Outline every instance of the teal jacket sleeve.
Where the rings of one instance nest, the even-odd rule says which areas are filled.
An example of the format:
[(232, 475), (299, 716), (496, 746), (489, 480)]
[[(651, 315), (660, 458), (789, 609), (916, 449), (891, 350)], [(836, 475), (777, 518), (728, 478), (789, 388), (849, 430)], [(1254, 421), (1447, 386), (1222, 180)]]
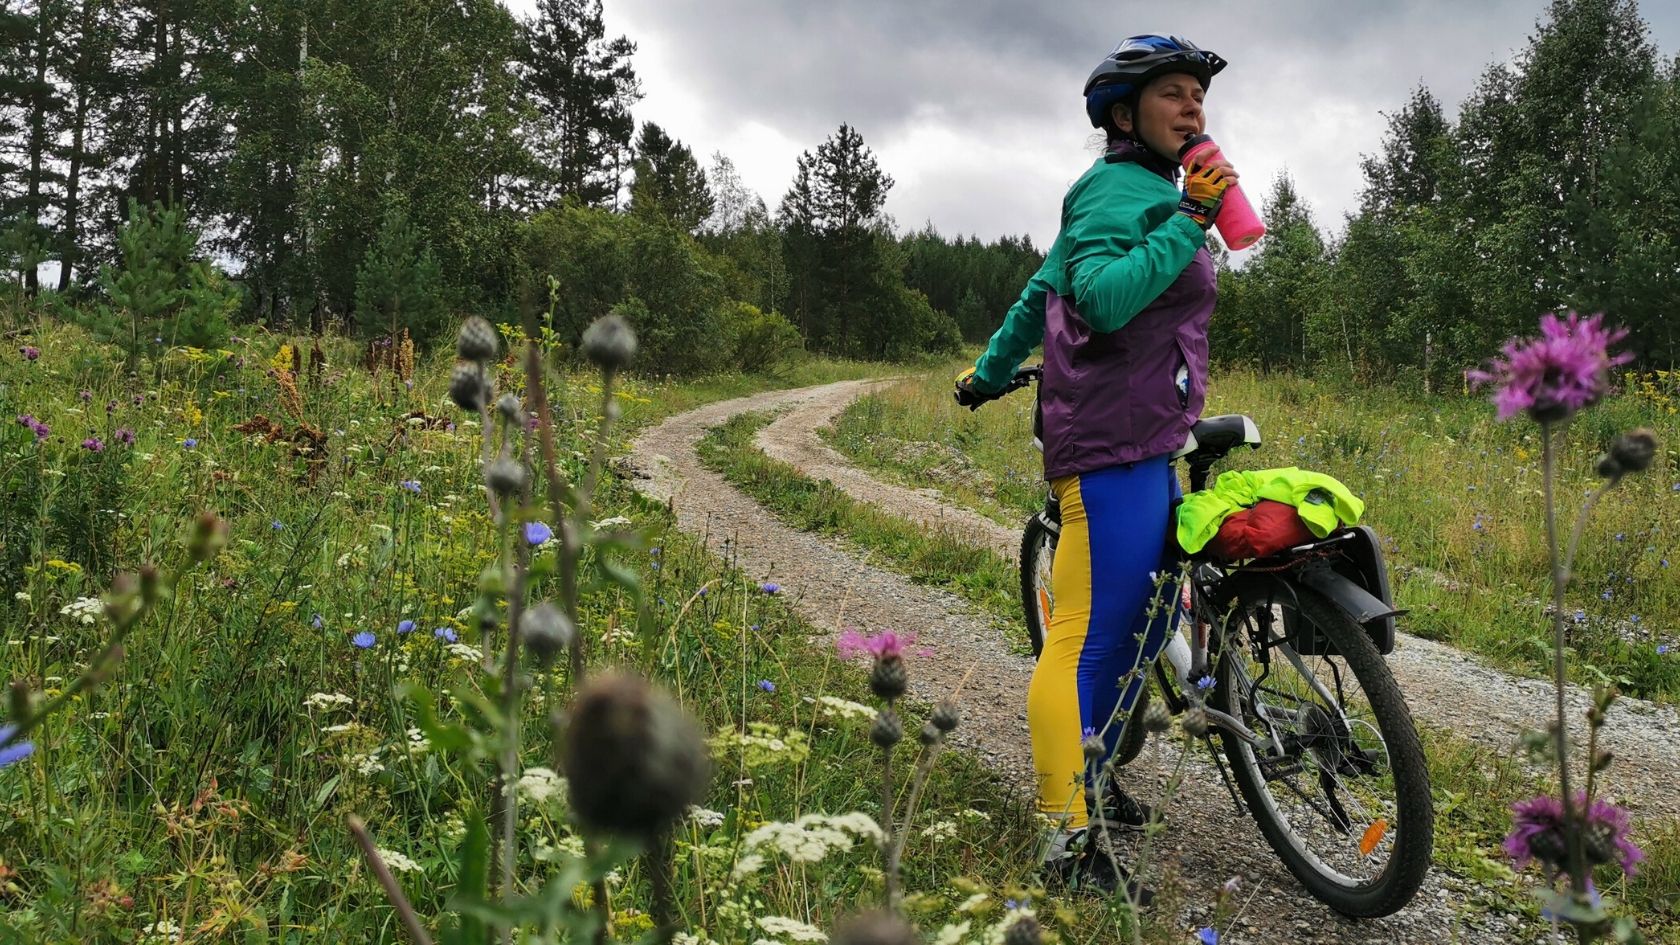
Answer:
[(1070, 196), (1062, 240), (1071, 280), (1071, 293), (1081, 317), (1097, 332), (1117, 331), (1172, 284), (1206, 243), (1205, 231), (1187, 216), (1176, 212), (1179, 192), (1169, 183), (1135, 164), (1119, 164), (1096, 168), (1077, 184)]
[(1046, 293), (1056, 291), (1054, 283), (1055, 274), (1062, 265), (1054, 246), (1039, 271), (1030, 278), (1020, 297), (1009, 310), (1003, 323), (990, 339), (987, 349), (976, 363), (976, 388), (987, 394), (993, 393), (1003, 388), (1019, 365), (1044, 340)]

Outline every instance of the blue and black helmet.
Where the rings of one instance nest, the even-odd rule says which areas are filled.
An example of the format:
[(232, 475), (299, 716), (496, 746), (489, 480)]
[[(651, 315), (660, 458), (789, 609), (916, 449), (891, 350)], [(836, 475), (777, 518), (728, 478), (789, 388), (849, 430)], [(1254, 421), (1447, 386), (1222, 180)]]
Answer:
[(1109, 111), (1114, 104), (1130, 101), (1152, 78), (1167, 73), (1188, 73), (1198, 78), (1205, 89), (1211, 84), (1211, 78), (1228, 64), (1218, 55), (1201, 49), (1182, 37), (1145, 34), (1126, 38), (1093, 70), (1085, 85), (1086, 107), (1093, 126), (1107, 128)]

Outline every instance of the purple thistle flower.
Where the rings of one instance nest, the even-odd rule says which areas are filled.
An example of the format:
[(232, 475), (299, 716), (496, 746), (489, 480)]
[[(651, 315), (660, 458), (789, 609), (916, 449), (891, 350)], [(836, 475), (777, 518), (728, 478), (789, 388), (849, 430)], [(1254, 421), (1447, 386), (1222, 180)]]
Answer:
[(404, 480), (399, 483), (399, 487), (407, 491), (417, 494), (421, 493), (421, 484), (416, 480), (408, 479), (410, 480)]
[(86, 438), (81, 442), (81, 446), (88, 451), (96, 453), (103, 452), (106, 448), (104, 442), (96, 436)]
[(87, 403), (91, 401), (92, 393), (89, 389), (83, 389), (79, 391), (77, 396), (82, 403)]
[(415, 621), (408, 619), (404, 619), (397, 624), (396, 632), (399, 634), (407, 634), (413, 632), (416, 628)]
[(107, 414), (114, 413), (118, 406), (118, 402), (114, 400), (111, 400), (106, 403), (105, 408)]
[[(33, 753), (34, 747), (32, 743), (27, 741), (20, 741), (11, 743), (0, 749), (0, 770), (21, 760)], [(5, 743), (16, 729), (16, 725), (2, 725), (0, 729), (0, 743)]]
[(456, 643), (458, 638), (456, 633), (453, 629), (446, 627), (438, 627), (433, 632), (434, 637), (448, 643)]
[(1473, 385), (1492, 383), (1497, 387), (1493, 399), (1502, 421), (1524, 411), (1541, 423), (1558, 422), (1600, 399), (1607, 390), (1609, 369), (1633, 359), (1627, 352), (1611, 356), (1608, 349), (1627, 335), (1626, 329), (1603, 329), (1601, 313), (1583, 319), (1573, 310), (1563, 318), (1549, 312), (1540, 319), (1541, 337), (1525, 340), (1512, 339), (1503, 347), (1504, 359), (1493, 359), (1487, 371), (1471, 371), (1466, 375)]
[(777, 690), (775, 685), (770, 679), (761, 679), (757, 684), (759, 689), (767, 693), (773, 693)]
[(781, 589), (778, 584), (771, 582), (767, 582), (760, 585), (760, 591), (767, 595), (777, 595)]
[(370, 631), (363, 631), (354, 635), (351, 641), (354, 646), (360, 649), (368, 649), (373, 647), (377, 641), (376, 635)]
[[(1564, 813), (1561, 799), (1549, 796), (1541, 796), (1513, 804), (1514, 825), (1502, 848), (1520, 870), (1536, 859), (1553, 866), (1561, 866), (1567, 855), (1567, 843), (1563, 827)], [(1615, 861), (1625, 873), (1631, 876), (1645, 855), (1629, 838), (1630, 818), (1627, 812), (1615, 805), (1597, 798), (1588, 805), (1585, 791), (1576, 794), (1577, 814), (1582, 817), (1581, 827), (1589, 834), (1600, 831), (1608, 833), (1610, 849), (1588, 852), (1605, 862)]]
[(19, 348), (20, 353), (26, 361), (34, 361), (38, 359), (40, 355), (40, 350), (34, 346), (23, 346)]
[(135, 432), (131, 429), (126, 427), (122, 427), (117, 429), (113, 435), (114, 440), (120, 444), (132, 446), (136, 440)]
[(552, 539), (553, 535), (553, 529), (544, 522), (534, 520), (525, 524), (523, 531), (524, 537), (528, 544), (532, 546), (539, 546)]
[(866, 654), (880, 660), (889, 656), (902, 657), (904, 650), (914, 642), (914, 634), (900, 634), (891, 630), (885, 630), (871, 636), (865, 636), (855, 629), (847, 629), (836, 639), (836, 648), (841, 657), (847, 659)]

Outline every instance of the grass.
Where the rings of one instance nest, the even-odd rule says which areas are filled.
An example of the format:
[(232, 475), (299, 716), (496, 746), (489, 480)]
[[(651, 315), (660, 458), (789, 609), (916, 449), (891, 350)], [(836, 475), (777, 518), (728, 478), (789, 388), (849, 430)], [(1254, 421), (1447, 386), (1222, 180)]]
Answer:
[[(1402, 390), (1315, 382), (1310, 379), (1226, 369), (1214, 375), (1207, 413), (1244, 412), (1255, 418), (1267, 443), (1224, 467), (1263, 468), (1294, 465), (1335, 475), (1366, 501), (1366, 520), (1385, 538), (1399, 605), (1415, 611), (1408, 628), (1530, 674), (1547, 674), (1549, 624), (1538, 601), (1547, 594), (1537, 429), (1525, 420), (1499, 423), (1486, 401), (1457, 394), (1425, 399)], [(1652, 426), (1664, 447), (1650, 472), (1627, 479), (1600, 503), (1584, 534), (1570, 593), (1574, 678), (1583, 683), (1611, 680), (1629, 695), (1669, 702), (1680, 701), (1680, 578), (1680, 471), (1680, 372), (1622, 377), (1622, 392), (1578, 416), (1566, 431), (1560, 450), (1560, 515), (1570, 522), (1580, 497), (1598, 481), (1590, 474), (1596, 456), (1616, 434), (1636, 426)], [(843, 413), (828, 436), (832, 445), (859, 464), (897, 481), (936, 485), (952, 501), (1012, 523), (1041, 505), (1038, 456), (1029, 443), (1031, 398), (1020, 393), (972, 413), (950, 402), (950, 368), (941, 368), (865, 397)]]
[[(464, 819), (476, 815), (485, 785), (453, 756), (414, 739), (412, 704), (395, 694), (404, 683), (438, 695), (451, 715), (485, 678), (467, 646), (492, 647), (465, 612), (499, 547), (479, 487), (477, 431), (443, 400), (449, 364), (425, 359), (407, 384), (362, 370), (354, 345), (329, 340), (330, 367), (317, 379), (283, 383), (282, 337), (253, 333), (224, 352), (174, 351), (136, 378), (112, 370), (112, 356), (71, 327), (30, 325), (39, 361), (0, 353), (0, 521), (0, 675), (52, 696), (77, 675), (109, 633), (102, 618), (85, 623), (64, 608), (106, 592), (114, 574), (150, 562), (177, 564), (188, 521), (204, 508), (221, 513), (229, 542), (135, 630), (113, 674), (33, 733), (34, 755), (0, 771), (0, 939), (32, 941), (401, 941), (404, 936), (344, 830), (345, 815), (360, 814), (379, 845), (414, 861), (400, 881), (422, 916), (439, 916), (457, 881)], [(627, 518), (638, 537), (618, 559), (645, 588), (649, 622), (626, 592), (601, 589), (587, 599), (581, 622), (596, 664), (635, 667), (661, 680), (712, 733), (768, 728), (767, 753), (720, 746), (707, 806), (723, 816), (717, 827), (691, 822), (678, 839), (678, 898), (688, 926), (730, 938), (757, 915), (788, 915), (821, 927), (879, 898), (879, 858), (863, 845), (805, 865), (774, 859), (754, 880), (729, 881), (741, 835), (754, 826), (810, 813), (877, 812), (879, 756), (860, 723), (822, 718), (814, 699), (867, 700), (860, 673), (807, 642), (812, 629), (615, 480), (606, 481), (597, 513)], [(1026, 896), (1037, 829), (1029, 811), (972, 758), (953, 751), (939, 763), (907, 850), (906, 881), (922, 928), (939, 929), (976, 890), (991, 896), (972, 918), (976, 937), (1001, 918), (1003, 898)], [(879, 367), (810, 361), (782, 380), (730, 378), (688, 383), (631, 380), (618, 395), (628, 423), (614, 437), (615, 452), (634, 428), (696, 403), (766, 387), (878, 373)], [(523, 804), (517, 882), (528, 890), (543, 883), (580, 841), (561, 801)], [(593, 432), (599, 385), (587, 376), (556, 376), (553, 394), (562, 462), (575, 480)], [(564, 673), (542, 678), (525, 700), (525, 768), (550, 764), (547, 715), (565, 699)], [(617, 936), (633, 939), (648, 927), (646, 878), (630, 864), (610, 892)], [(1117, 916), (1090, 905), (1038, 911), (1068, 941), (1112, 941)], [(260, 413), (285, 428), (280, 440), (234, 429)], [(303, 425), (325, 436), (313, 451), (295, 450), (291, 437)], [(9, 418), (26, 413), (52, 427), (44, 441)], [(349, 641), (365, 630), (377, 640), (364, 650)], [(518, 376), (504, 366), (498, 383), (517, 388)], [(541, 579), (537, 596), (555, 594), (554, 578)], [(448, 647), (432, 630), (454, 633), (461, 643)]]
[(807, 478), (788, 464), (768, 458), (752, 444), (756, 433), (774, 418), (769, 412), (742, 413), (708, 432), (698, 446), (702, 461), (788, 524), (800, 529), (842, 538), (865, 555), (919, 583), (951, 591), (972, 604), (1001, 628), (1018, 628), (1021, 617), (1017, 571), (1015, 565), (949, 531), (909, 522), (854, 499), (829, 482)]

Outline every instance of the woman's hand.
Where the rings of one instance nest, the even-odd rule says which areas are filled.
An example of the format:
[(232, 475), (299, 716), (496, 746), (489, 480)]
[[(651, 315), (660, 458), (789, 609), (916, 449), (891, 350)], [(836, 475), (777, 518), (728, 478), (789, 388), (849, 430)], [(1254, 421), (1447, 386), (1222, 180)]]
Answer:
[(1186, 173), (1178, 212), (1187, 215), (1205, 230), (1212, 224), (1221, 206), (1224, 192), (1232, 183), (1234, 177), (1225, 170), (1229, 165), (1221, 161), (1212, 161), (1204, 164)]
[(1218, 168), (1224, 171), (1225, 176), (1232, 182), (1236, 182), (1240, 177), (1231, 163), (1221, 155), (1211, 159), (1193, 160), (1191, 164), (1187, 166), (1186, 171), (1187, 175), (1195, 172), (1204, 168)]

